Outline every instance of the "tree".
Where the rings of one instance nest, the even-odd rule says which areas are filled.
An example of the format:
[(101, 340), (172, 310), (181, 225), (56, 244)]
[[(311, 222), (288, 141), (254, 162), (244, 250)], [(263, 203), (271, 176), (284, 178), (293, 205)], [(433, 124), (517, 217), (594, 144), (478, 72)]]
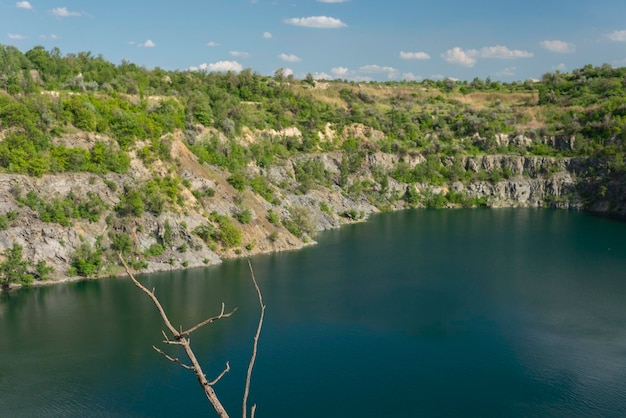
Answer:
[(4, 289), (8, 289), (12, 283), (21, 284), (30, 284), (34, 278), (33, 275), (28, 273), (28, 269), (31, 264), (27, 261), (23, 260), (23, 247), (17, 243), (15, 241), (12, 247), (5, 250), (4, 255), (7, 260), (0, 264), (0, 286)]
[[(134, 276), (120, 253), (119, 259), (133, 283), (153, 301), (169, 333), (162, 331), (164, 338), (163, 344), (181, 346), (185, 352), (191, 364), (185, 364), (182, 360), (172, 357), (153, 345), (154, 350), (170, 361), (188, 370), (193, 371), (207, 398), (215, 410), (218, 416), (222, 418), (229, 418), (228, 414), (218, 397), (213, 387), (231, 369), (227, 361), (225, 370), (212, 381), (208, 381), (190, 345), (190, 334), (196, 331), (202, 327), (218, 320), (230, 317), (236, 310), (236, 308), (227, 313), (223, 303), (219, 314), (203, 321), (188, 329), (184, 330), (181, 324), (178, 330), (173, 326), (160, 302), (155, 294), (155, 289), (151, 291), (141, 284)], [(242, 405), (242, 417), (247, 418), (247, 406), (252, 372), (256, 358), (259, 338), (263, 323), (265, 308), (261, 292), (257, 282), (250, 262), (248, 261), (251, 277), (258, 297), (260, 308), (260, 315), (256, 333), (254, 337), (253, 349), (247, 372)], [(251, 417), (255, 418), (256, 404), (251, 407)]]

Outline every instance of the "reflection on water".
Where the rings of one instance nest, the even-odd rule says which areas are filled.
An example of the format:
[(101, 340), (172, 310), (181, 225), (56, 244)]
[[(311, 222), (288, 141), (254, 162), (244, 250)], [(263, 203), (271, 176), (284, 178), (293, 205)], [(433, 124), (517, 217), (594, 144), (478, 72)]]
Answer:
[[(250, 400), (259, 404), (258, 416), (284, 417), (503, 416), (626, 416), (626, 309), (622, 308), (626, 295), (626, 224), (564, 211), (514, 210), (461, 210), (457, 211), (413, 211), (375, 216), (370, 222), (322, 234), (318, 245), (297, 252), (256, 257), (253, 262), (268, 308)], [(191, 416), (207, 413), (207, 405), (192, 375), (166, 362), (149, 348), (159, 343), (161, 324), (152, 304), (126, 279), (112, 279), (25, 290), (0, 296), (0, 403), (9, 416)], [(154, 287), (174, 322), (186, 326), (216, 313), (221, 303), (240, 307), (235, 316), (196, 334), (192, 340), (208, 374), (217, 376), (228, 359), (233, 370), (215, 388), (234, 414), (238, 411), (258, 310), (245, 260), (231, 260), (218, 267), (143, 277), (148, 287)]]

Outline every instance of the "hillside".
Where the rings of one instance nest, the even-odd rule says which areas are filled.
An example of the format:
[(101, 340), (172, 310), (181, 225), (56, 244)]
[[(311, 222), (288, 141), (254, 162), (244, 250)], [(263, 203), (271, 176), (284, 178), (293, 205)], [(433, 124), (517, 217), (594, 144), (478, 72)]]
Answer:
[(0, 268), (1, 286), (72, 277), (98, 277), (121, 273), (116, 254), (120, 251), (136, 270), (145, 272), (203, 266), (228, 258), (264, 252), (296, 249), (314, 242), (315, 232), (368, 218), (371, 213), (414, 207), (489, 207), (522, 206), (584, 209), (619, 217), (626, 216), (625, 164), (626, 111), (625, 68), (587, 66), (567, 74), (547, 73), (541, 81), (504, 84), (488, 80), (373, 83), (297, 80), (278, 71), (272, 78), (245, 70), (240, 73), (171, 72), (141, 68), (127, 62), (117, 66), (89, 53), (67, 54), (38, 47), (24, 53), (10, 46), (0, 46), (0, 250), (5, 255)]

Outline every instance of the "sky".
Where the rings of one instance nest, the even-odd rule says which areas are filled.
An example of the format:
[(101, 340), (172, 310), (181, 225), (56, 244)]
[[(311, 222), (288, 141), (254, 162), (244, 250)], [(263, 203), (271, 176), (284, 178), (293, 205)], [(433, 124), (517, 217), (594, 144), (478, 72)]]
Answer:
[(509, 81), (540, 79), (545, 72), (570, 71), (588, 64), (626, 66), (626, 0), (620, 0), (428, 0), (175, 0), (105, 0), (38, 0), (18, 1), (0, 0), (0, 44), (15, 46), (24, 52), (39, 44), (49, 50), (57, 46), (63, 54), (89, 51), (117, 64), (127, 60), (141, 66), (171, 70), (239, 71), (246, 68), (263, 75), (273, 75), (278, 68), (301, 79), (310, 73), (319, 79), (344, 79), (356, 81), (433, 80), (446, 78), (469, 80), (476, 78)]

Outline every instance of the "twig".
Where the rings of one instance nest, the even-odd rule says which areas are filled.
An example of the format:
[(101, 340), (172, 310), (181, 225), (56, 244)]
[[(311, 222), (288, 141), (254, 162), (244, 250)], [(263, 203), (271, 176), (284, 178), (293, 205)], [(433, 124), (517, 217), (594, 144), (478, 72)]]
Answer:
[(214, 380), (211, 382), (209, 382), (209, 385), (212, 386), (219, 382), (224, 375), (230, 371), (230, 367), (229, 362), (226, 362), (226, 367), (224, 371)]
[(222, 308), (220, 314), (216, 316), (209, 318), (204, 321), (185, 331), (181, 331), (181, 335), (188, 335), (200, 328), (204, 326), (217, 320), (223, 319), (229, 317), (237, 311), (237, 307), (227, 313), (224, 313), (224, 303), (222, 303)]
[(170, 356), (161, 350), (157, 347), (153, 345), (152, 348), (168, 360), (174, 363), (176, 363), (188, 370), (193, 370), (193, 367), (185, 364), (177, 358), (174, 358)]
[[(259, 321), (256, 333), (254, 337), (253, 350), (247, 373), (242, 406), (242, 417), (246, 418), (247, 414), (247, 401), (249, 393), (252, 372), (256, 358), (258, 346), (258, 342), (262, 328), (265, 310), (266, 307), (263, 303), (262, 293), (261, 292), (255, 277), (250, 261), (248, 259), (248, 264), (251, 275), (257, 294), (261, 310)], [(256, 409), (256, 405), (254, 405), (251, 412), (252, 418)]]

